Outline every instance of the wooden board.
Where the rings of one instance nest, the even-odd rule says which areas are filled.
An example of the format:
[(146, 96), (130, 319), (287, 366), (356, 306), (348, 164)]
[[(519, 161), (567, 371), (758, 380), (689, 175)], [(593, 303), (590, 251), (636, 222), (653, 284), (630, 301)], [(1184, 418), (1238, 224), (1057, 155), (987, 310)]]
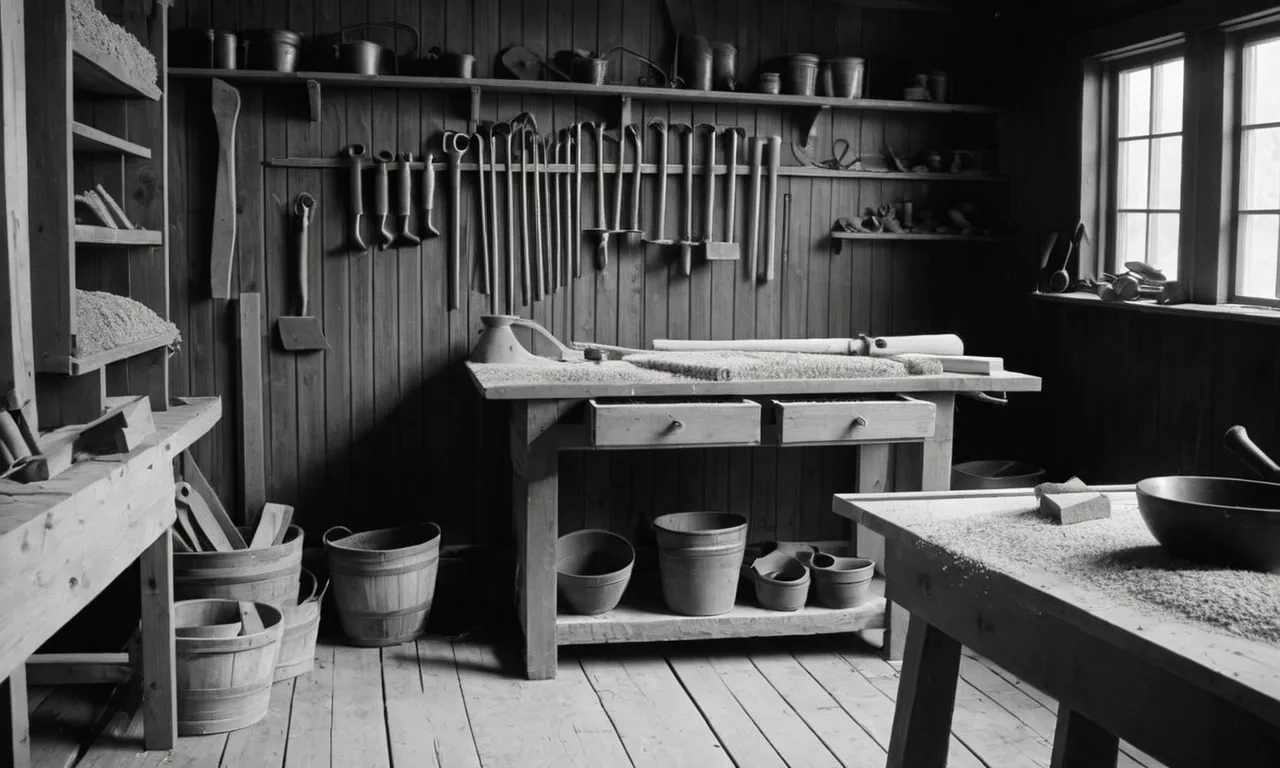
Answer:
[(163, 244), (163, 233), (144, 229), (113, 229), (109, 227), (93, 225), (76, 224), (73, 233), (73, 239), (75, 243), (83, 245), (132, 247), (149, 246), (159, 246)]
[(334, 765), (359, 765), (371, 768), (389, 768), (387, 729), (381, 701), (380, 652), (375, 648), (361, 648), (339, 647), (334, 650), (333, 669), (334, 692), (332, 706), (332, 760)]
[(455, 669), (455, 656), (452, 644), (446, 640), (430, 637), (383, 651), (382, 664), (390, 754), (393, 765), (419, 765), (436, 767), (481, 768), (473, 738), (458, 673)]
[(239, 385), (236, 389), (240, 409), (241, 505), (241, 518), (246, 526), (255, 526), (262, 506), (266, 503), (265, 450), (263, 402), (261, 296), (255, 292), (240, 292), (238, 303), (239, 368)]
[(317, 646), (313, 671), (295, 678), (292, 707), (289, 719), (284, 768), (307, 768), (311, 766), (331, 764), (333, 727), (335, 712), (335, 650), (333, 646), (322, 644)]
[(149, 160), (152, 156), (151, 150), (147, 147), (79, 122), (73, 122), (72, 127), (72, 144), (74, 151), (85, 154), (120, 154)]

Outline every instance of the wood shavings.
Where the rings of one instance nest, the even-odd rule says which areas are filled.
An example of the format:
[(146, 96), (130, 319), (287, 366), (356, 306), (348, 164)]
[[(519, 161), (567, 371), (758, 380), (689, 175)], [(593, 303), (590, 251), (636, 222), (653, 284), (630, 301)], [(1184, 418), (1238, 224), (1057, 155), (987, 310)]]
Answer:
[(93, 215), (94, 222), (98, 225), (114, 229), (119, 229), (109, 212), (103, 200), (98, 196), (94, 190), (89, 190), (83, 193), (73, 195), (74, 202)]
[(116, 225), (120, 228), (132, 230), (137, 228), (128, 218), (117, 202), (101, 184), (97, 184), (93, 191), (105, 206), (110, 213)]
[(1113, 503), (1112, 517), (1062, 528), (1034, 508), (1034, 502), (1028, 502), (1028, 510), (916, 526), (919, 535), (976, 565), (1002, 571), (1036, 568), (1105, 594), (1119, 603), (1161, 618), (1175, 617), (1204, 624), (1221, 632), (1254, 640), (1280, 644), (1280, 575), (1202, 565), (1171, 556), (1153, 539), (1134, 504)]
[(622, 361), (607, 361), (596, 363), (559, 363), (552, 365), (486, 365), (485, 376), (485, 386), (501, 386), (528, 382), (566, 384), (621, 384), (670, 383), (674, 381), (689, 381), (685, 378), (638, 367)]
[(126, 297), (104, 292), (76, 290), (76, 307), (78, 327), (77, 337), (77, 355), (86, 356), (113, 349), (168, 333), (178, 333), (175, 325), (160, 318), (154, 311), (137, 301)]
[[(779, 352), (711, 351), (691, 352), (653, 352), (629, 355), (623, 359), (633, 365), (709, 381), (900, 378), (910, 375), (919, 375), (928, 368), (925, 357), (904, 363), (886, 358)], [(936, 373), (941, 373), (941, 364), (928, 360), (936, 366)]]
[(94, 0), (71, 0), (71, 24), (73, 36), (76, 42), (116, 59), (139, 81), (153, 85), (157, 83), (158, 70), (155, 56), (133, 35), (112, 21), (95, 6)]

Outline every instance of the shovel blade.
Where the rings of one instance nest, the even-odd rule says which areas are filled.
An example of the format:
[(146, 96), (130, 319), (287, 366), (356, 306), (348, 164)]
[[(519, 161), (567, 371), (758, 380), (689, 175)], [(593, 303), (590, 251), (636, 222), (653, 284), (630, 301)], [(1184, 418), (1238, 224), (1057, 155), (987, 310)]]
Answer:
[(740, 257), (740, 250), (737, 243), (719, 242), (709, 241), (705, 243), (705, 257), (708, 261), (727, 260), (738, 260)]
[(282, 345), (287, 351), (301, 351), (328, 350), (329, 346), (323, 334), (318, 318), (305, 316), (280, 316), (277, 322), (278, 331)]

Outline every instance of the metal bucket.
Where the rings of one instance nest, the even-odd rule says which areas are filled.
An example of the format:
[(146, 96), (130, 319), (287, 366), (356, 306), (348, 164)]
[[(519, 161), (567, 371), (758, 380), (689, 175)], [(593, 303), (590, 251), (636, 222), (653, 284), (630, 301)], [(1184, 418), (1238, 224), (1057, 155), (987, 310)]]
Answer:
[[(422, 523), (417, 525), (355, 533), (341, 526), (329, 529), (323, 537), (329, 563), (330, 577), (343, 629), (353, 645), (371, 647), (395, 645), (416, 639), (423, 634), (433, 601), (439, 561), (441, 534), (439, 526), (433, 523)], [(339, 531), (346, 531), (346, 536), (334, 536)]]
[(819, 63), (819, 59), (816, 55), (808, 54), (795, 54), (788, 57), (786, 67), (782, 75), (783, 92), (794, 95), (811, 96), (815, 94)]
[(858, 57), (840, 57), (823, 60), (821, 78), (824, 96), (842, 98), (861, 98), (864, 90), (865, 68), (865, 59)]
[[(398, 31), (410, 32), (412, 44), (404, 56), (409, 57), (418, 51), (419, 37), (417, 29), (411, 25), (398, 22), (370, 22), (345, 26), (340, 31), (340, 42), (333, 46), (333, 54), (338, 63), (338, 70), (363, 75), (377, 75), (381, 73), (384, 47), (367, 40), (347, 40), (348, 33), (373, 28), (386, 28), (396, 31), (398, 40)], [(392, 56), (392, 72), (399, 74), (399, 57), (394, 50)]]
[(747, 537), (747, 521), (745, 517), (730, 513), (702, 512), (685, 512), (665, 515), (657, 518), (653, 523), (659, 549), (659, 564), (664, 601), (670, 610), (678, 614), (694, 616), (720, 615), (729, 612), (734, 605)]
[(593, 85), (602, 85), (607, 77), (609, 61), (603, 58), (580, 57), (573, 60), (572, 73), (575, 81)]
[(300, 34), (287, 30), (263, 29), (245, 33), (247, 69), (264, 70), (291, 73), (296, 70), (299, 48), (302, 38)]
[(215, 69), (230, 70), (236, 70), (238, 66), (237, 59), (239, 50), (244, 46), (233, 31), (210, 29), (206, 32), (208, 44), (208, 66)]

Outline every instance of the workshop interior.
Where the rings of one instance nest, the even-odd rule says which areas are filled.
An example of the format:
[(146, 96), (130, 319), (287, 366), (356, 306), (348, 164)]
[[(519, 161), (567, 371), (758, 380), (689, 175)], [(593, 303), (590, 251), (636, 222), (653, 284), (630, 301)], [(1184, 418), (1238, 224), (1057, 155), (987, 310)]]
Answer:
[(1275, 0), (628, 0), (0, 0), (0, 768), (475, 768), (572, 767), (1194, 768), (1280, 765), (1280, 381), (1280, 9)]

